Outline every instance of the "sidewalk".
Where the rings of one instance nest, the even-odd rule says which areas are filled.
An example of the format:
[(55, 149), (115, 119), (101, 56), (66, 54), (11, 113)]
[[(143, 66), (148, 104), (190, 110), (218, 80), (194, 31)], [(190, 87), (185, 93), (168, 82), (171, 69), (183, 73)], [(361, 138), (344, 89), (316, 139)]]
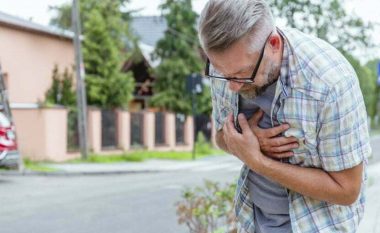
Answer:
[(369, 165), (368, 170), (368, 184), (366, 192), (366, 200), (365, 213), (362, 221), (359, 228), (358, 233), (380, 233), (380, 194), (379, 196), (380, 190), (380, 163)]
[(238, 159), (233, 156), (228, 155), (224, 156), (213, 156), (207, 157), (193, 161), (185, 161), (163, 160), (154, 159), (141, 162), (108, 163), (91, 163), (69, 164), (65, 163), (59, 164), (44, 164), (44, 166), (57, 170), (54, 172), (48, 172), (26, 171), (22, 172), (14, 171), (0, 171), (0, 175), (51, 175), (60, 176), (77, 175), (96, 175), (117, 174), (140, 173), (167, 172), (192, 169), (196, 168), (199, 169), (208, 168), (211, 166), (223, 166), (223, 164), (229, 164), (240, 167), (241, 163)]
[[(43, 164), (47, 167), (58, 170), (54, 172), (43, 172), (29, 171), (27, 170), (22, 172), (14, 171), (0, 171), (0, 176), (13, 175), (59, 175), (63, 176), (74, 175), (94, 175), (117, 174), (139, 173), (160, 172), (166, 172), (191, 169), (197, 168), (201, 170), (206, 169), (211, 166), (223, 166), (223, 164), (230, 164), (237, 167), (242, 164), (238, 159), (230, 155), (224, 156), (212, 156), (199, 159), (192, 161), (185, 161), (163, 160), (154, 159), (141, 162), (108, 163), (84, 163), (72, 164), (66, 163), (58, 164), (60, 163)], [(370, 165), (370, 170), (372, 171), (371, 167), (376, 164), (380, 164), (380, 154), (375, 154), (375, 152), (380, 151), (380, 135), (371, 137), (371, 143), (373, 154), (369, 161)]]

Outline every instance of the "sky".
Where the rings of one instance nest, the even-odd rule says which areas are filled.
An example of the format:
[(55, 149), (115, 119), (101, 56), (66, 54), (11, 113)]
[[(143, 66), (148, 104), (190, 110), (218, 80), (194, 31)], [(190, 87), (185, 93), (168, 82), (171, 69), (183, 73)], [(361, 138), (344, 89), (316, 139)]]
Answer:
[[(71, 2), (71, 0), (0, 0), (0, 11), (13, 15), (15, 15), (48, 26), (49, 20), (53, 15), (53, 11), (49, 11), (49, 6), (59, 5), (63, 3)], [(349, 13), (354, 13), (360, 17), (365, 21), (370, 21), (379, 24), (374, 33), (373, 38), (376, 43), (380, 44), (380, 15), (379, 11), (380, 7), (380, 0), (346, 0), (345, 6)], [(164, 0), (131, 0), (130, 5), (130, 9), (140, 9), (139, 15), (159, 15), (158, 5)], [(193, 7), (196, 12), (200, 13), (207, 0), (193, 0)], [(378, 52), (380, 55), (380, 48)]]

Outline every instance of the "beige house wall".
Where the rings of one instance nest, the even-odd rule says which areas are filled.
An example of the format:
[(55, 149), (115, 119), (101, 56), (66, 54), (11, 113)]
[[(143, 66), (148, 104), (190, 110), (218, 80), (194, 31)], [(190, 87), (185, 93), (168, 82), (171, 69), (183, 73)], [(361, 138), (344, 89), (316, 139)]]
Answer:
[(66, 67), (71, 69), (74, 64), (74, 49), (72, 41), (66, 38), (61, 38), (44, 34), (22, 30), (6, 26), (0, 24), (0, 60), (3, 70), (7, 75), (6, 81), (11, 103), (36, 103), (39, 101), (43, 101), (45, 97), (45, 93), (51, 85), (52, 79), (52, 71), (56, 63), (62, 73)]
[(67, 110), (64, 108), (46, 108), (41, 109), (13, 109), (13, 115), (16, 127), (16, 131), (18, 140), (18, 145), (21, 155), (32, 160), (45, 161), (45, 160), (52, 161), (63, 161), (73, 157), (67, 155)]

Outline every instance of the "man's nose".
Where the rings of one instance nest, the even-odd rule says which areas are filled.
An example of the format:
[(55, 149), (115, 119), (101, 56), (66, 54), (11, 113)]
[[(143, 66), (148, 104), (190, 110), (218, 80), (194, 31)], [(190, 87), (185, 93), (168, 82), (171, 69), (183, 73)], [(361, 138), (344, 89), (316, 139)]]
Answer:
[(229, 81), (229, 87), (231, 91), (238, 92), (243, 85), (243, 83), (239, 83), (231, 81)]

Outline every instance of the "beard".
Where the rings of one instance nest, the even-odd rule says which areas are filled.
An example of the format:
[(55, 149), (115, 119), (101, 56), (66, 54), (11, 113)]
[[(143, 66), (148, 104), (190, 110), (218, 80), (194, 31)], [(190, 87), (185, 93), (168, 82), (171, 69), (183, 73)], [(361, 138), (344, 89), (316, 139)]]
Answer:
[(270, 86), (277, 81), (278, 77), (277, 75), (276, 77), (276, 72), (279, 68), (279, 65), (273, 64), (268, 68), (268, 71), (264, 73), (265, 81), (265, 82), (262, 86), (258, 86), (254, 84), (244, 84), (238, 92), (244, 99), (253, 99), (260, 95)]

